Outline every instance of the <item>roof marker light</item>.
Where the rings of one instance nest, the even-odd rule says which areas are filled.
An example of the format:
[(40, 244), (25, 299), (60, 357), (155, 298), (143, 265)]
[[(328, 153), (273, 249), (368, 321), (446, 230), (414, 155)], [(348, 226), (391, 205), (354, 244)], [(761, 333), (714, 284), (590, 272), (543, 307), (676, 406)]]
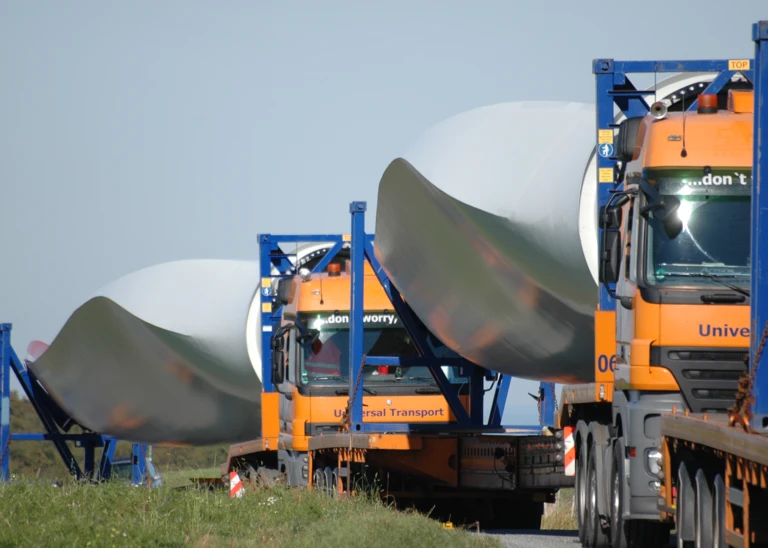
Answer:
[(698, 98), (698, 105), (697, 112), (700, 114), (709, 114), (716, 113), (718, 109), (718, 99), (717, 95), (713, 94), (700, 94)]

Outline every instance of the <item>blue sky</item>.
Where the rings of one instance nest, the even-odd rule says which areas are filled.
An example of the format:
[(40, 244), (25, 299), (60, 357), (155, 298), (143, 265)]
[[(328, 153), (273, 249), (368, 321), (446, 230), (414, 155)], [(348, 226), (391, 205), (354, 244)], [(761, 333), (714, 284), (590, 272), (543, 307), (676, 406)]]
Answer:
[[(498, 102), (531, 99), (592, 101), (594, 91), (590, 60), (598, 56), (631, 59), (751, 58), (751, 24), (766, 14), (764, 0), (743, 0), (729, 10), (720, 2), (698, 1), (693, 9), (682, 2), (498, 1), (281, 2), (5, 1), (0, 2), (0, 174), (5, 232), (0, 277), (0, 321), (14, 323), (14, 345), (21, 355), (30, 339), (52, 340), (71, 312), (99, 287), (121, 275), (152, 264), (183, 258), (255, 258), (258, 232), (342, 232), (348, 229), (347, 203), (356, 199), (369, 201), (369, 230), (373, 229), (377, 185), (384, 168), (428, 126), (465, 110)], [(537, 417), (529, 383), (517, 383), (509, 401), (516, 415), (509, 422), (531, 422)]]

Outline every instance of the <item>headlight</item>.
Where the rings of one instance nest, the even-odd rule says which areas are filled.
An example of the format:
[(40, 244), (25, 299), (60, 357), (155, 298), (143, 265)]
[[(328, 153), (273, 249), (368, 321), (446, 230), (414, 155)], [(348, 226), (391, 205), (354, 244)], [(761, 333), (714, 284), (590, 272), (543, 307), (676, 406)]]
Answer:
[(651, 449), (646, 452), (647, 466), (650, 473), (655, 476), (658, 476), (662, 470), (662, 456), (661, 452), (657, 449)]

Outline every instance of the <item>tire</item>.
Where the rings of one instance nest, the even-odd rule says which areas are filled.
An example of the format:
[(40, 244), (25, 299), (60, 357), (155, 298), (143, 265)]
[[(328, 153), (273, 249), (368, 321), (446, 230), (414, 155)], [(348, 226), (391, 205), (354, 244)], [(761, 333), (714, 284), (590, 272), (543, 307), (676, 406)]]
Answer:
[(725, 485), (722, 475), (716, 473), (713, 483), (713, 503), (712, 505), (713, 539), (712, 548), (726, 548), (725, 535)]
[(331, 482), (329, 491), (332, 497), (338, 497), (338, 469), (335, 465), (331, 470), (330, 475), (331, 473)]
[(313, 474), (313, 490), (327, 491), (326, 478), (323, 468), (316, 468)]
[(625, 461), (625, 446), (622, 439), (617, 439), (613, 445), (611, 475), (610, 487), (611, 491), (611, 542), (612, 548), (629, 548), (628, 529), (627, 524), (622, 517), (624, 507), (623, 503), (626, 484)]
[(611, 548), (635, 548), (652, 547), (656, 548), (668, 545), (670, 537), (670, 528), (665, 524), (648, 520), (622, 520), (624, 493), (626, 488), (625, 451), (625, 445), (623, 439), (617, 439), (613, 445), (610, 488), (611, 492)]
[(587, 506), (587, 536), (585, 545), (596, 548), (610, 547), (610, 540), (608, 535), (603, 529), (600, 522), (600, 516), (598, 510), (598, 502), (600, 494), (598, 492), (598, 475), (604, 471), (597, 469), (597, 464), (596, 451), (603, 451), (602, 447), (592, 443), (588, 464), (587, 487), (588, 499)]
[(587, 528), (586, 525), (587, 498), (586, 487), (587, 483), (586, 478), (587, 474), (588, 454), (588, 441), (587, 434), (588, 428), (582, 420), (577, 423), (577, 431), (579, 434), (579, 446), (577, 451), (575, 489), (574, 493), (575, 499), (575, 508), (578, 526), (578, 532), (579, 540), (584, 546), (585, 542)]
[(336, 487), (333, 482), (334, 482), (334, 476), (331, 467), (325, 467), (323, 471), (325, 478), (325, 489), (326, 493), (329, 497), (333, 497), (334, 492)]
[(711, 548), (714, 543), (713, 508), (713, 492), (712, 483), (703, 470), (699, 469), (696, 473), (695, 478), (695, 511), (694, 528), (695, 538), (694, 542), (695, 548)]
[(677, 494), (675, 522), (677, 531), (676, 548), (694, 548), (695, 497), (695, 486), (689, 470), (690, 464), (684, 461), (680, 463), (678, 470)]

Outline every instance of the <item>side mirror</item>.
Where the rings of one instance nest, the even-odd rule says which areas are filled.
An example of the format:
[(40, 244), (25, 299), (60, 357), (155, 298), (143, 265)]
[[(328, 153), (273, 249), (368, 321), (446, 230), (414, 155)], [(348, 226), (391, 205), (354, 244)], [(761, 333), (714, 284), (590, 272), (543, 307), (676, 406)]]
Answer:
[(320, 331), (316, 329), (307, 329), (299, 338), (299, 340), (302, 344), (313, 345), (320, 335)]
[(620, 232), (613, 230), (606, 230), (603, 234), (603, 238), (600, 253), (600, 258), (599, 281), (602, 283), (617, 283), (619, 278), (620, 254)]
[(292, 284), (293, 278), (280, 278), (277, 283), (276, 300), (279, 305), (285, 305), (289, 304), (290, 300)]
[(272, 373), (272, 380), (273, 384), (282, 384), (285, 380), (285, 368), (284, 364), (283, 337), (273, 337), (271, 341), (272, 357), (271, 367)]
[(670, 239), (674, 239), (682, 232), (683, 224), (678, 214), (678, 210), (680, 205), (680, 200), (675, 196), (665, 196), (661, 201), (661, 207), (654, 212), (654, 217), (660, 221)]
[(644, 117), (634, 117), (623, 120), (620, 124), (616, 140), (615, 155), (619, 161), (624, 163), (632, 161), (634, 157), (635, 148), (638, 138)]
[(678, 214), (678, 210), (680, 205), (680, 200), (675, 196), (670, 195), (662, 196), (649, 184), (644, 180), (640, 180), (640, 186), (649, 202), (640, 212), (642, 216), (646, 217), (651, 213), (655, 220), (661, 223), (666, 233), (670, 239), (674, 239), (679, 235), (683, 228), (683, 224)]
[(619, 231), (622, 221), (622, 212), (621, 208), (629, 198), (625, 196), (621, 196), (616, 204), (601, 208), (600, 215), (600, 228), (603, 230), (600, 249), (599, 278), (599, 283), (616, 283), (619, 277), (620, 261), (621, 256), (620, 251), (620, 239), (621, 235)]

